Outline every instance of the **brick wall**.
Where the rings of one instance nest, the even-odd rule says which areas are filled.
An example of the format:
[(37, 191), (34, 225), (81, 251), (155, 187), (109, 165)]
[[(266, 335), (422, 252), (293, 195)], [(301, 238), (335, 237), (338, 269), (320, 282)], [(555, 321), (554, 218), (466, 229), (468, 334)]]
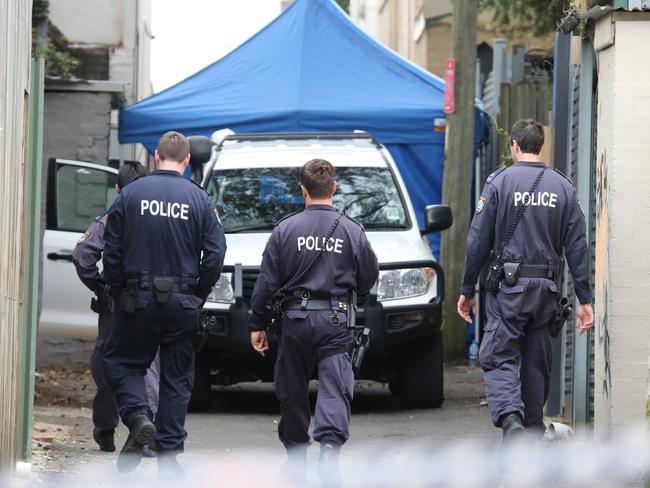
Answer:
[(607, 435), (627, 425), (643, 422), (648, 394), (648, 365), (650, 345), (650, 248), (647, 243), (650, 236), (650, 171), (648, 159), (650, 152), (650, 14), (637, 12), (611, 14), (598, 21), (594, 43), (598, 51), (599, 89), (597, 158), (598, 168), (597, 181), (598, 209), (596, 267), (596, 342), (595, 395), (595, 430), (598, 435)]

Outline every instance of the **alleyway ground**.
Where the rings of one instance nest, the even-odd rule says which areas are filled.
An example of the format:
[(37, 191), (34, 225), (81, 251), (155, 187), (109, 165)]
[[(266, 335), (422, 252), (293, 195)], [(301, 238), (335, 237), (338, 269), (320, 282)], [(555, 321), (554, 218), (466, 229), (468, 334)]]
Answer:
[[(389, 441), (397, 447), (402, 443), (425, 438), (442, 440), (459, 438), (500, 440), (500, 434), (489, 422), (484, 402), (484, 387), (480, 370), (458, 365), (447, 367), (445, 382), (446, 400), (442, 408), (429, 410), (402, 410), (398, 400), (389, 393), (386, 386), (372, 382), (358, 382), (353, 406), (352, 437), (349, 446), (368, 441)], [(37, 373), (34, 436), (34, 459), (39, 470), (67, 474), (101, 460), (112, 459), (115, 455), (100, 452), (92, 438), (91, 405), (95, 387), (88, 372), (73, 372), (57, 370), (44, 370)], [(186, 449), (190, 453), (196, 451), (207, 453), (223, 452), (254, 447), (282, 451), (277, 435), (279, 408), (270, 384), (249, 383), (224, 388), (220, 387), (213, 391), (213, 408), (208, 414), (189, 414), (187, 429), (189, 433)], [(117, 433), (116, 444), (121, 447), (127, 430), (121, 425)]]
[[(446, 400), (442, 408), (429, 410), (402, 410), (398, 400), (389, 394), (386, 386), (371, 382), (358, 382), (353, 407), (352, 438), (345, 448), (360, 465), (386, 471), (388, 458), (394, 464), (407, 460), (407, 466), (392, 466), (387, 472), (402, 476), (408, 476), (408, 459), (412, 458), (418, 469), (430, 458), (422, 451), (412, 452), (414, 442), (427, 442), (428, 453), (443, 453), (432, 463), (431, 470), (486, 472), (494, 466), (501, 433), (490, 424), (484, 398), (482, 371), (455, 364), (446, 366), (445, 379)], [(215, 477), (204, 486), (283, 486), (277, 478), (277, 467), (285, 452), (277, 438), (279, 410), (270, 384), (251, 383), (214, 389), (212, 410), (204, 414), (190, 414), (187, 421), (188, 439), (181, 461), (191, 473), (208, 472)], [(116, 454), (101, 453), (92, 439), (91, 403), (95, 387), (88, 372), (77, 373), (44, 369), (37, 374), (34, 440), (35, 482), (27, 486), (62, 486), (78, 488), (92, 486), (129, 488), (157, 482), (155, 460), (145, 460), (135, 477), (116, 478), (115, 467)], [(643, 486), (637, 475), (633, 483), (595, 481), (587, 486), (601, 488)], [(124, 442), (127, 430), (121, 425), (115, 438), (118, 449)], [(312, 447), (309, 458), (314, 467), (317, 463), (317, 447)], [(470, 446), (469, 450), (457, 454), (459, 443)], [(265, 477), (265, 482), (250, 484), (250, 478)], [(484, 466), (475, 464), (477, 452)], [(559, 482), (556, 486), (584, 486)], [(356, 474), (362, 479), (372, 472)], [(435, 486), (458, 486), (452, 483)], [(313, 482), (316, 478), (315, 472), (310, 475)], [(459, 466), (446, 466), (455, 461)], [(188, 486), (197, 486), (194, 479)]]

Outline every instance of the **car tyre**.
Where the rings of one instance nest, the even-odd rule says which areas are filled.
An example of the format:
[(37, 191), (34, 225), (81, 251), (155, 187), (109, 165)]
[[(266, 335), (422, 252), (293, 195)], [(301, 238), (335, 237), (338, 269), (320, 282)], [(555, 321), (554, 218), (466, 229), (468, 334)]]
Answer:
[(399, 386), (399, 392), (404, 408), (436, 408), (441, 406), (444, 400), (443, 359), (443, 342), (440, 330), (434, 336), (414, 343), (408, 348), (402, 358), (401, 372)]
[(202, 351), (196, 355), (195, 368), (194, 383), (188, 407), (188, 411), (193, 412), (205, 412), (209, 410), (212, 404), (211, 385), (210, 366), (208, 348), (204, 347)]

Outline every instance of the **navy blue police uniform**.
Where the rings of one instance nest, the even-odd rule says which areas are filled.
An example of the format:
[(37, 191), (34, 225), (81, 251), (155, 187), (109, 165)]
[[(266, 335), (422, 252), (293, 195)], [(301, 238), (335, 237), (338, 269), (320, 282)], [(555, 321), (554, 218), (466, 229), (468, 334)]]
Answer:
[[(319, 380), (313, 436), (316, 441), (337, 446), (343, 445), (349, 437), (350, 403), (353, 396), (354, 377), (348, 352), (353, 342), (353, 332), (347, 325), (350, 292), (354, 290), (361, 294), (368, 292), (379, 276), (377, 259), (360, 224), (345, 216), (340, 216), (331, 205), (308, 205), (304, 211), (280, 221), (274, 229), (264, 252), (260, 273), (252, 295), (250, 330), (265, 330), (270, 324), (271, 318), (267, 312), (266, 305), (272, 295), (304, 270), (321, 248), (322, 253), (319, 259), (304, 277), (287, 289), (275, 375), (275, 393), (281, 404), (281, 419), (278, 429), (280, 441), (289, 449), (309, 443), (310, 406), (308, 399), (308, 384), (315, 365)], [(339, 221), (331, 237), (327, 239), (337, 218)], [(322, 307), (311, 307), (312, 303), (321, 303)]]
[(155, 420), (158, 453), (183, 451), (186, 434), (184, 424), (194, 378), (194, 355), (192, 341), (198, 327), (200, 310), (221, 272), (226, 248), (225, 237), (214, 205), (207, 192), (194, 183), (183, 179), (177, 171), (157, 170), (147, 177), (139, 179), (128, 185), (118, 197), (108, 216), (105, 233), (104, 268), (105, 280), (116, 300), (113, 329), (104, 358), (104, 371), (116, 393), (120, 415), (124, 423), (131, 428), (133, 419), (144, 414), (153, 418), (147, 402), (143, 377), (160, 346), (160, 383), (159, 408)]
[(486, 293), (487, 322), (479, 353), (480, 363), (484, 372), (489, 412), (493, 423), (500, 428), (504, 416), (513, 413), (519, 414), (528, 428), (543, 434), (543, 407), (548, 397), (552, 356), (550, 327), (556, 316), (559, 291), (556, 284), (559, 262), (564, 251), (573, 280), (576, 294), (581, 304), (591, 303), (592, 297), (589, 281), (589, 257), (585, 219), (579, 205), (576, 190), (571, 181), (559, 172), (548, 169), (543, 173), (536, 189), (530, 192), (534, 180), (545, 167), (544, 163), (518, 162), (509, 168), (498, 170), (488, 178), (474, 215), (468, 237), (461, 294), (472, 298), (477, 279), (492, 251), (498, 253), (521, 206), (525, 205), (526, 209), (503, 252), (502, 262), (521, 263), (521, 276), (512, 287), (500, 282), (498, 293)]
[(104, 241), (103, 237), (107, 217), (107, 213), (96, 218), (77, 244), (72, 254), (73, 262), (79, 277), (83, 284), (96, 294), (96, 298), (93, 302), (93, 309), (98, 315), (98, 333), (91, 358), (91, 374), (97, 386), (97, 391), (93, 400), (93, 412), (92, 417), (95, 430), (94, 436), (100, 439), (107, 436), (111, 437), (119, 423), (119, 417), (114, 392), (104, 377), (101, 366), (105, 344), (109, 334), (112, 318), (112, 298), (105, 291), (105, 283), (97, 265), (101, 258), (104, 247)]
[[(97, 391), (93, 400), (93, 409), (94, 439), (102, 446), (108, 446), (107, 450), (114, 450), (112, 437), (119, 422), (118, 410), (114, 392), (106, 380), (102, 367), (105, 347), (110, 333), (113, 314), (113, 300), (108, 291), (103, 274), (99, 271), (98, 263), (102, 258), (104, 247), (104, 234), (108, 212), (97, 217), (78, 242), (72, 254), (73, 261), (77, 274), (84, 285), (96, 294), (96, 298), (92, 302), (91, 308), (98, 314), (98, 332), (91, 358), (91, 374), (97, 386)], [(159, 357), (156, 356), (145, 376), (145, 381), (149, 405), (155, 417), (158, 405), (159, 373)], [(111, 442), (104, 444), (108, 437)]]

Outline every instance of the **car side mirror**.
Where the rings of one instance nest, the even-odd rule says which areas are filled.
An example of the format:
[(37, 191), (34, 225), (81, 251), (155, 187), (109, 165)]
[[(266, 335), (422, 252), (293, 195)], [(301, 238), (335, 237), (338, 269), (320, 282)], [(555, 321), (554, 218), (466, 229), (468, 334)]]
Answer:
[(453, 221), (451, 209), (448, 205), (438, 204), (440, 205), (428, 205), (425, 209), (425, 227), (420, 231), (422, 235), (438, 232), (447, 229), (452, 225)]
[(190, 164), (194, 170), (196, 168), (202, 169), (202, 165), (208, 162), (211, 158), (213, 142), (208, 137), (195, 135), (187, 137), (190, 149)]
[(190, 155), (191, 179), (201, 185), (203, 178), (203, 165), (211, 159), (213, 142), (207, 136), (190, 136), (187, 137), (190, 148)]

